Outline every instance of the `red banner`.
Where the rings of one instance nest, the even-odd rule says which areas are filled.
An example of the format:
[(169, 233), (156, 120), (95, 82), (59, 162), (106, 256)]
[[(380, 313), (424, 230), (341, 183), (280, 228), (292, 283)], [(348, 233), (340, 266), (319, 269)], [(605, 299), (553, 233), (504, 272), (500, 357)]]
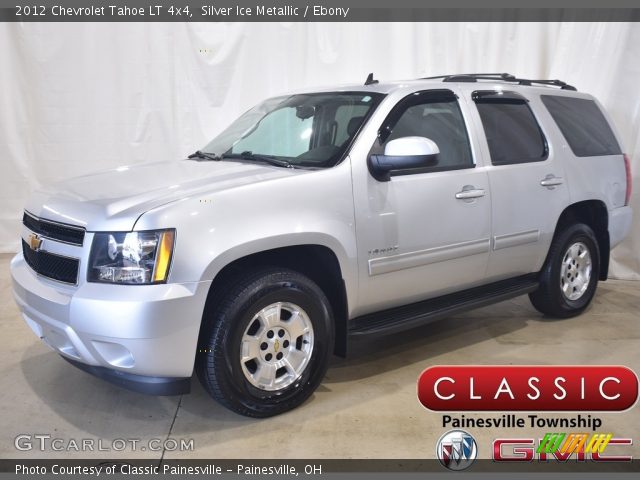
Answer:
[(423, 406), (434, 411), (623, 411), (633, 406), (638, 398), (638, 378), (632, 370), (623, 366), (530, 366), (436, 366), (426, 369), (420, 376), (418, 382), (418, 397)]

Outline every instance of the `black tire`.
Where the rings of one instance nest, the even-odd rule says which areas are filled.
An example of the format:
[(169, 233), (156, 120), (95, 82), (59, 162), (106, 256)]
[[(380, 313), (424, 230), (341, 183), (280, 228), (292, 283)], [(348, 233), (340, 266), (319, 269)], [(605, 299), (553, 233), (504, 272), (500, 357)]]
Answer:
[[(599, 276), (600, 264), (600, 253), (597, 240), (592, 229), (586, 224), (578, 223), (567, 227), (557, 234), (552, 242), (545, 264), (540, 274), (540, 288), (528, 295), (535, 309), (546, 315), (558, 318), (566, 318), (578, 315), (588, 307), (596, 291)], [(579, 242), (588, 249), (591, 259), (591, 275), (586, 289), (579, 298), (571, 300), (562, 292), (561, 279), (562, 264), (569, 247)]]
[[(241, 276), (220, 296), (205, 311), (196, 361), (196, 372), (203, 386), (213, 398), (229, 409), (242, 415), (259, 418), (269, 417), (283, 413), (299, 406), (315, 391), (325, 375), (334, 343), (334, 326), (330, 303), (323, 292), (313, 281), (301, 274), (291, 270), (279, 268), (265, 268)], [(280, 390), (272, 391), (261, 389), (252, 384), (245, 375), (240, 357), (240, 349), (243, 336), (259, 311), (275, 302), (291, 302), (303, 308), (313, 327), (313, 346), (310, 357), (299, 378)]]

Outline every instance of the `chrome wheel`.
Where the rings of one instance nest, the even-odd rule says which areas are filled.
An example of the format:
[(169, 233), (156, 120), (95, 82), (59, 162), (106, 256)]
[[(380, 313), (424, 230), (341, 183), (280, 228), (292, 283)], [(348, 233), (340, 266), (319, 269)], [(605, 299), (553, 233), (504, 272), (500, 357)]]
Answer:
[(278, 302), (265, 307), (253, 317), (243, 335), (240, 353), (240, 360), (243, 372), (247, 380), (257, 388), (268, 391), (275, 391), (283, 389), (295, 382), (301, 376), (308, 364), (313, 350), (314, 334), (312, 324), (306, 312), (300, 306), (287, 302)]
[(592, 271), (592, 261), (590, 251), (584, 243), (580, 242), (576, 242), (569, 247), (563, 257), (560, 276), (562, 293), (569, 300), (574, 301), (580, 299), (588, 288), (591, 279)]

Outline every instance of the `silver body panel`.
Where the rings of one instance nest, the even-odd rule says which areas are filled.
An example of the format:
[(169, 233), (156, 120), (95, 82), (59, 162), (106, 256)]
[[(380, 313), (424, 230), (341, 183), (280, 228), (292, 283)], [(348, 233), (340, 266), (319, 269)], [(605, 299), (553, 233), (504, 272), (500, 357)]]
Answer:
[[(257, 252), (295, 245), (322, 245), (333, 251), (341, 267), (350, 318), (541, 269), (560, 213), (570, 204), (584, 200), (600, 200), (608, 207), (611, 247), (619, 243), (629, 231), (632, 210), (624, 205), (625, 171), (621, 156), (576, 159), (538, 96), (544, 93), (592, 98), (584, 94), (539, 87), (509, 87), (527, 98), (549, 143), (549, 156), (545, 161), (518, 165), (492, 166), (482, 124), (470, 94), (475, 90), (503, 88), (501, 83), (443, 83), (439, 81), (415, 81), (373, 85), (329, 88), (325, 91), (369, 90), (388, 94), (359, 133), (343, 162), (326, 170), (288, 169), (240, 162), (189, 161), (145, 164), (73, 179), (35, 192), (25, 209), (40, 218), (84, 227), (87, 231), (82, 247), (44, 239), (42, 250), (80, 259), (78, 285), (66, 285), (38, 276), (18, 253), (11, 263), (14, 295), (28, 325), (57, 352), (83, 363), (150, 376), (189, 377), (192, 372), (202, 314), (211, 282), (228, 263)], [(398, 176), (385, 183), (375, 180), (368, 171), (367, 157), (382, 122), (399, 100), (416, 91), (449, 88), (457, 95), (469, 136), (475, 168)], [(172, 266), (167, 284), (142, 286), (110, 285), (86, 282), (88, 258), (93, 232), (146, 230), (175, 227), (177, 233)], [(476, 198), (457, 198), (455, 194), (472, 187), (484, 193)], [(551, 188), (539, 183), (550, 175), (564, 180)], [(21, 233), (26, 242), (31, 232), (25, 227)]]

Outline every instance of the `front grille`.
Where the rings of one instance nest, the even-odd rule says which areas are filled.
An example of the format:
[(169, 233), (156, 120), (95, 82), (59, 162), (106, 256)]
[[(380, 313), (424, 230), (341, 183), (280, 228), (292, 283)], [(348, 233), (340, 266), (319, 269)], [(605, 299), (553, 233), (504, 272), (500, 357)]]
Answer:
[(61, 256), (44, 251), (33, 251), (23, 239), (22, 244), (23, 255), (27, 264), (35, 271), (41, 275), (61, 282), (72, 284), (76, 284), (78, 275), (79, 260)]
[(32, 231), (42, 236), (63, 242), (81, 246), (83, 243), (85, 232), (84, 228), (71, 226), (42, 219), (39, 219), (25, 212), (23, 216), (23, 224)]

